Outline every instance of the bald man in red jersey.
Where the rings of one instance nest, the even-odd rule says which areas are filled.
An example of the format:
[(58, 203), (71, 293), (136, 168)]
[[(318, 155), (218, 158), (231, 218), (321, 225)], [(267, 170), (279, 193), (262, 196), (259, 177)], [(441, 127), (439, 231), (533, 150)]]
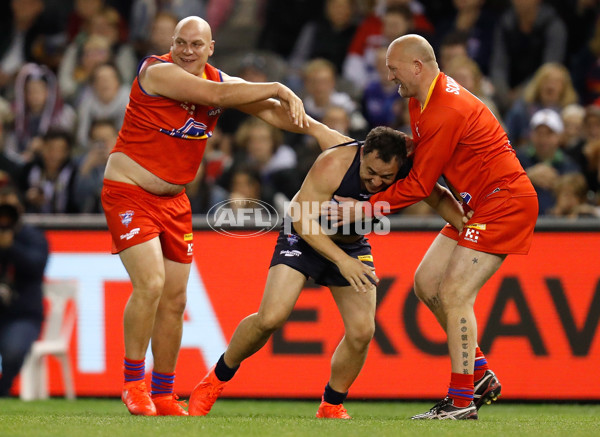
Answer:
[[(173, 391), (176, 363), (181, 341), (187, 284), (194, 251), (190, 204), (183, 187), (196, 175), (206, 144), (224, 107), (234, 107), (255, 115), (279, 128), (305, 133), (311, 133), (302, 102), (290, 89), (278, 83), (250, 83), (228, 76), (206, 62), (215, 49), (210, 26), (200, 17), (189, 17), (180, 21), (176, 27), (170, 52), (161, 56), (151, 56), (143, 60), (133, 83), (123, 125), (106, 167), (102, 203), (113, 242), (113, 253), (118, 253), (131, 279), (133, 290), (124, 312), (124, 341), (125, 345), (123, 401), (132, 415), (188, 415)], [(145, 384), (145, 356), (151, 338), (154, 365), (150, 394)], [(315, 123), (310, 129), (320, 129), (322, 125)]]
[(424, 414), (415, 415), (412, 419), (477, 419), (479, 406), (497, 399), (500, 394), (501, 386), (495, 374), (488, 367), (486, 359), (477, 344), (477, 327), (473, 307), (478, 291), (498, 269), (508, 254), (528, 254), (539, 209), (536, 193), (499, 123), (485, 105), (450, 77), (439, 70), (432, 47), (424, 38), (416, 35), (406, 35), (391, 42), (387, 52), (388, 79), (399, 86), (399, 95), (409, 99), (411, 127), (415, 149), (412, 169), (407, 177), (397, 182), (385, 191), (374, 195), (362, 205), (366, 215), (379, 202), (388, 202), (393, 212), (423, 199), (429, 195), (439, 177), (443, 176), (454, 193), (473, 214), (460, 234), (453, 226), (446, 225), (429, 248), (415, 273), (415, 292), (434, 314), (447, 335), (452, 368), (448, 396)]

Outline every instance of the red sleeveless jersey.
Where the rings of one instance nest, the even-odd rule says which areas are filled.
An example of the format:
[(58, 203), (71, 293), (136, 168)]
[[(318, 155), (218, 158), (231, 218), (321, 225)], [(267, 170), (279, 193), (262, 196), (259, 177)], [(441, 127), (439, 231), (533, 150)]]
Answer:
[[(158, 177), (170, 183), (182, 185), (191, 182), (195, 176), (202, 159), (207, 139), (211, 136), (223, 108), (210, 107), (187, 102), (181, 102), (158, 95), (150, 95), (144, 91), (137, 76), (132, 86), (123, 124), (115, 146), (111, 153), (122, 152)], [(207, 64), (202, 78), (221, 83), (222, 77), (219, 70)], [(173, 62), (170, 54), (148, 57), (163, 62)], [(139, 72), (149, 58), (145, 58), (140, 64)]]

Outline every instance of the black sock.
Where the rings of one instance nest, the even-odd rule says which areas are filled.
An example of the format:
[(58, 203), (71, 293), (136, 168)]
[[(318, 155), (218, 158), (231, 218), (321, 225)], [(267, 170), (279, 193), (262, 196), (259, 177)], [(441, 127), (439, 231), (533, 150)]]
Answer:
[(232, 379), (236, 372), (239, 368), (239, 365), (234, 368), (231, 368), (227, 366), (224, 360), (224, 354), (222, 354), (217, 363), (215, 367), (215, 374), (220, 381), (228, 381)]
[(333, 390), (330, 386), (328, 382), (324, 391), (323, 400), (330, 404), (338, 405), (343, 403), (347, 396), (348, 392), (342, 393)]

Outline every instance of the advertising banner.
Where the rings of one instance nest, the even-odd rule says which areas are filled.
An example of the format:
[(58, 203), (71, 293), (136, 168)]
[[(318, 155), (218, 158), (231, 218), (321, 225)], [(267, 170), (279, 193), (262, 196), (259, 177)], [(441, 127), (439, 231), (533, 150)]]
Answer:
[[(530, 255), (510, 256), (479, 294), (476, 305), (479, 344), (503, 385), (503, 399), (600, 400), (600, 379), (595, 376), (600, 362), (600, 234), (589, 232), (536, 233)], [(388, 235), (373, 235), (370, 240), (380, 283), (377, 296), (376, 331), (364, 368), (350, 391), (350, 398), (377, 398), (398, 399), (439, 398), (445, 395), (450, 373), (450, 365), (444, 333), (426, 307), (413, 294), (413, 276), (420, 260), (437, 234), (433, 232), (393, 232)], [(185, 398), (223, 352), (239, 321), (258, 310), (277, 234), (272, 232), (250, 238), (236, 238), (209, 231), (194, 232), (194, 258), (189, 283), (182, 344), (177, 370), (176, 391)], [(46, 273), (47, 280), (74, 280), (78, 284), (77, 324), (70, 344), (77, 396), (119, 396), (122, 384), (123, 336), (122, 314), (132, 287), (118, 256), (110, 255), (110, 237), (106, 231), (47, 231), (52, 253)], [(309, 281), (288, 321), (259, 352), (244, 363), (222, 395), (229, 397), (275, 398), (319, 398), (329, 377), (330, 358), (343, 335), (343, 326), (335, 304), (328, 290)], [(58, 364), (49, 359), (50, 393), (56, 395), (64, 392)], [(152, 358), (148, 353), (146, 365), (151, 370)]]

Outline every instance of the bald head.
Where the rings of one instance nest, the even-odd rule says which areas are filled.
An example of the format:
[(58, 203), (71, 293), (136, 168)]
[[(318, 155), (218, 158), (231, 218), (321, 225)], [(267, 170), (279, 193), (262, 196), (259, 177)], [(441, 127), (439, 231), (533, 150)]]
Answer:
[(174, 34), (176, 38), (183, 30), (193, 30), (201, 33), (205, 35), (208, 40), (212, 40), (212, 32), (209, 24), (203, 19), (197, 16), (189, 16), (179, 21), (175, 28)]
[(439, 73), (439, 70), (433, 49), (426, 39), (418, 35), (410, 34), (398, 38), (393, 41), (388, 48), (386, 56), (386, 63), (388, 70), (388, 80), (393, 81), (399, 86), (399, 94), (403, 97), (414, 97), (422, 103), (425, 101), (430, 85)]
[(209, 57), (214, 53), (214, 43), (210, 26), (204, 19), (196, 16), (191, 16), (181, 20), (175, 27), (171, 50), (173, 62), (192, 74), (197, 75), (203, 74), (205, 66)]
[(426, 39), (416, 34), (408, 34), (395, 39), (390, 45), (388, 49), (388, 56), (396, 57), (409, 58), (415, 59), (421, 61), (423, 64), (436, 63), (435, 53), (432, 47)]

